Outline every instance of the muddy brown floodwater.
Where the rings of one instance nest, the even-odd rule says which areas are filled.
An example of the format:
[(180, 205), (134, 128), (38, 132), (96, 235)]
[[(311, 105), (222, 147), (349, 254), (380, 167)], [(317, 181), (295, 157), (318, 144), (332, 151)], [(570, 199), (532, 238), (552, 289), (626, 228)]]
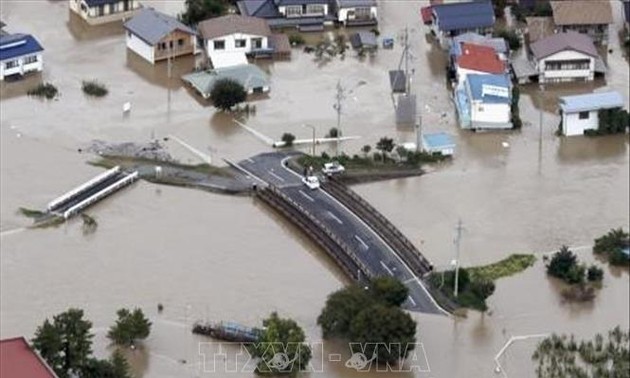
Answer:
[[(195, 58), (176, 60), (173, 79), (168, 80), (165, 63), (152, 67), (126, 51), (121, 26), (89, 28), (68, 14), (66, 1), (1, 1), (0, 17), (11, 32), (34, 33), (45, 48), (45, 72), (24, 82), (1, 84), (1, 259), (0, 336), (31, 335), (43, 320), (72, 306), (84, 308), (95, 327), (95, 350), (100, 357), (109, 353), (105, 333), (120, 306), (140, 306), (150, 315), (155, 327), (143, 349), (128, 354), (135, 371), (143, 377), (214, 376), (200, 371), (199, 338), (190, 335), (190, 324), (197, 319), (237, 321), (256, 325), (273, 310), (295, 319), (304, 327), (310, 342), (322, 341), (315, 320), (328, 294), (346, 283), (340, 272), (313, 244), (299, 235), (289, 224), (249, 198), (224, 196), (142, 182), (88, 210), (99, 222), (98, 232), (84, 237), (76, 219), (56, 229), (24, 230), (29, 221), (16, 214), (17, 207), (43, 207), (50, 199), (99, 172), (77, 149), (95, 139), (115, 141), (142, 141), (173, 134), (218, 158), (240, 159), (268, 148), (190, 93), (176, 77), (195, 66)], [(554, 109), (558, 94), (581, 93), (606, 85), (628, 96), (628, 66), (618, 50), (617, 32), (611, 32), (608, 78), (590, 85), (548, 88), (541, 102), (536, 86), (524, 89), (520, 100), (524, 129), (515, 132), (475, 134), (458, 130), (444, 75), (444, 54), (426, 38), (427, 29), (419, 23), (419, 9), (426, 1), (380, 1), (381, 34), (399, 37), (407, 24), (413, 48), (414, 88), (418, 94), (426, 131), (444, 130), (454, 135), (458, 144), (456, 159), (425, 176), (359, 186), (355, 188), (392, 220), (440, 268), (453, 259), (454, 226), (460, 217), (465, 225), (461, 257), (464, 265), (486, 264), (516, 252), (548, 252), (562, 245), (586, 246), (611, 227), (628, 226), (628, 138), (559, 138), (553, 135), (559, 120)], [(416, 377), (493, 377), (493, 357), (511, 335), (569, 331), (585, 338), (619, 325), (629, 327), (629, 271), (607, 271), (603, 288), (591, 305), (563, 304), (556, 283), (547, 279), (541, 261), (518, 276), (499, 280), (487, 315), (471, 312), (466, 320), (414, 314), (418, 322), (417, 340), (422, 341), (431, 373), (415, 372)], [(295, 50), (291, 61), (262, 64), (271, 75), (272, 90), (268, 97), (256, 101), (257, 112), (246, 123), (277, 139), (286, 130), (306, 139), (311, 134), (302, 124), (315, 124), (320, 137), (336, 124), (332, 98), (337, 79), (349, 88), (365, 80), (348, 99), (342, 121), (344, 134), (363, 137), (342, 147), (350, 154), (388, 134), (403, 142), (415, 140), (413, 131), (395, 127), (386, 71), (397, 66), (401, 50), (399, 42), (393, 50), (381, 50), (372, 58), (359, 59), (352, 52), (345, 58), (315, 63), (313, 56)], [(531, 357), (536, 341), (525, 341), (510, 348), (502, 362), (509, 377), (533, 377)], [(25, 90), (40, 78), (55, 83), (62, 93), (58, 101), (44, 102), (24, 96)], [(111, 93), (102, 100), (86, 99), (80, 90), (81, 80), (95, 78), (107, 84)], [(323, 377), (368, 377), (388, 374), (357, 373), (325, 358)], [(151, 1), (157, 9), (174, 14), (181, 9), (183, 1)], [(176, 145), (169, 146), (184, 162), (195, 159)], [(619, 2), (613, 1), (617, 31), (621, 24)], [(586, 261), (593, 261), (589, 248), (576, 249)], [(122, 117), (122, 104), (131, 101), (131, 115)], [(344, 346), (327, 344), (326, 349), (348, 354)], [(539, 109), (543, 109), (543, 130), (538, 129)], [(156, 304), (163, 303), (165, 311), (157, 315)], [(231, 375), (250, 377), (249, 372)]]

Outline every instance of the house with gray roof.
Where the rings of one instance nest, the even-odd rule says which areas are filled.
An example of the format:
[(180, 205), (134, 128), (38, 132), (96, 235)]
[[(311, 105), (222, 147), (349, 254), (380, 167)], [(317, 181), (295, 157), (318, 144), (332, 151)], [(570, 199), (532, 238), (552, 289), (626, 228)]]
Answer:
[(270, 27), (275, 29), (292, 28), (296, 28), (302, 31), (319, 31), (323, 30), (325, 24), (332, 24), (334, 17), (330, 13), (330, 9), (329, 0), (242, 0), (237, 2), (237, 7), (241, 15), (265, 19)]
[(583, 135), (586, 130), (597, 130), (599, 126), (599, 111), (605, 109), (623, 108), (625, 102), (621, 94), (615, 91), (609, 92), (601, 92), (570, 96), (560, 97), (559, 105), (562, 119), (560, 127), (562, 134), (568, 136), (579, 135)]
[(600, 58), (592, 40), (588, 35), (575, 32), (569, 32), (555, 34), (531, 44), (530, 48), (534, 67), (539, 77), (539, 83), (545, 83), (579, 81), (593, 81), (596, 72), (604, 74), (606, 69)]
[(597, 43), (607, 44), (609, 33), (609, 25), (613, 23), (613, 13), (610, 1), (574, 0), (569, 1), (551, 1), (551, 6), (553, 14), (553, 19), (557, 32), (562, 32), (573, 31), (588, 35)]
[(150, 8), (146, 8), (141, 10), (138, 14), (124, 24), (126, 31), (126, 47), (150, 63), (153, 64), (158, 61), (185, 55), (193, 54), (197, 54), (196, 31), (183, 24), (175, 18), (162, 13)]
[(69, 9), (83, 19), (90, 25), (95, 25), (124, 20), (133, 16), (142, 6), (138, 0), (68, 0), (69, 4)]
[(203, 71), (194, 72), (183, 76), (182, 80), (188, 84), (205, 99), (209, 99), (212, 90), (217, 81), (224, 79), (231, 79), (241, 84), (250, 95), (256, 93), (267, 93), (270, 89), (270, 81), (268, 75), (256, 65), (248, 64), (240, 64), (232, 66)]

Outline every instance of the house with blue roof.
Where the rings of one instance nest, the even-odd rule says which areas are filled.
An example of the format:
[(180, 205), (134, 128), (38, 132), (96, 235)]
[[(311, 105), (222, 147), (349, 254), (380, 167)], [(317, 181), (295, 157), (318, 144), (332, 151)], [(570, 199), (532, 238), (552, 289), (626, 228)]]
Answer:
[(455, 90), (455, 100), (460, 126), (465, 129), (486, 130), (511, 129), (513, 126), (511, 121), (512, 117), (511, 111), (512, 95), (512, 84), (507, 74), (468, 74), (465, 83)]
[(297, 28), (301, 31), (319, 31), (323, 30), (325, 24), (332, 24), (335, 18), (330, 13), (330, 5), (328, 0), (242, 0), (237, 2), (237, 7), (241, 15), (266, 19), (270, 27), (275, 29), (290, 28)]
[(162, 13), (150, 8), (144, 8), (130, 20), (123, 25), (126, 30), (126, 44), (128, 48), (152, 64), (160, 60), (171, 59), (180, 56), (194, 54), (198, 53), (197, 46), (197, 35), (196, 31), (185, 25), (175, 18)]
[(622, 108), (624, 105), (624, 100), (621, 94), (615, 91), (603, 92), (560, 97), (560, 107), (562, 120), (561, 125), (562, 134), (568, 136), (583, 135), (585, 130), (596, 130), (599, 126), (599, 110), (605, 109)]
[(464, 2), (436, 4), (431, 7), (432, 11), (432, 31), (437, 37), (441, 44), (447, 46), (450, 44), (452, 38), (463, 33), (472, 32), (484, 35), (491, 33), (496, 20), (493, 7), (490, 0), (477, 0), (469, 2)]
[(125, 20), (133, 16), (142, 6), (138, 0), (68, 0), (70, 10), (86, 21), (89, 25), (95, 25), (118, 21)]
[(32, 35), (26, 34), (7, 34), (0, 37), (0, 80), (4, 80), (7, 77), (17, 75), (21, 76), (31, 72), (41, 72), (43, 69), (43, 58), (42, 54), (44, 50), (38, 41)]

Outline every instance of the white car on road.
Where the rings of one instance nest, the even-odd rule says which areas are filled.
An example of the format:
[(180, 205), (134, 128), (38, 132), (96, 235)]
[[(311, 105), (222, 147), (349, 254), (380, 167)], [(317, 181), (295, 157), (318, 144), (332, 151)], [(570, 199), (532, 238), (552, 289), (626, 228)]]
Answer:
[(336, 161), (332, 161), (334, 162), (325, 163), (322, 172), (328, 175), (342, 173), (345, 171), (345, 167), (338, 162)]
[(319, 179), (315, 176), (306, 176), (302, 178), (302, 181), (309, 189), (314, 190), (319, 188), (320, 184)]

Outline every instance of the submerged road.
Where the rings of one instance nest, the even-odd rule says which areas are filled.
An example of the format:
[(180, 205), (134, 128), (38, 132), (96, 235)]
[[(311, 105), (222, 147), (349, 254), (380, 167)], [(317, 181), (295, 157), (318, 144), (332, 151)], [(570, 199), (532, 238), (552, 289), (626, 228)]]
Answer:
[(285, 162), (291, 155), (284, 153), (266, 153), (239, 162), (239, 166), (251, 175), (268, 184), (274, 186), (315, 216), (331, 231), (346, 244), (352, 248), (354, 253), (369, 269), (372, 273), (378, 276), (392, 276), (404, 283), (409, 289), (409, 296), (404, 307), (413, 311), (434, 314), (445, 314), (446, 312), (440, 308), (419, 279), (390, 246), (371, 228), (351, 211), (331, 195), (322, 189), (311, 190), (302, 183), (302, 176), (286, 167)]

